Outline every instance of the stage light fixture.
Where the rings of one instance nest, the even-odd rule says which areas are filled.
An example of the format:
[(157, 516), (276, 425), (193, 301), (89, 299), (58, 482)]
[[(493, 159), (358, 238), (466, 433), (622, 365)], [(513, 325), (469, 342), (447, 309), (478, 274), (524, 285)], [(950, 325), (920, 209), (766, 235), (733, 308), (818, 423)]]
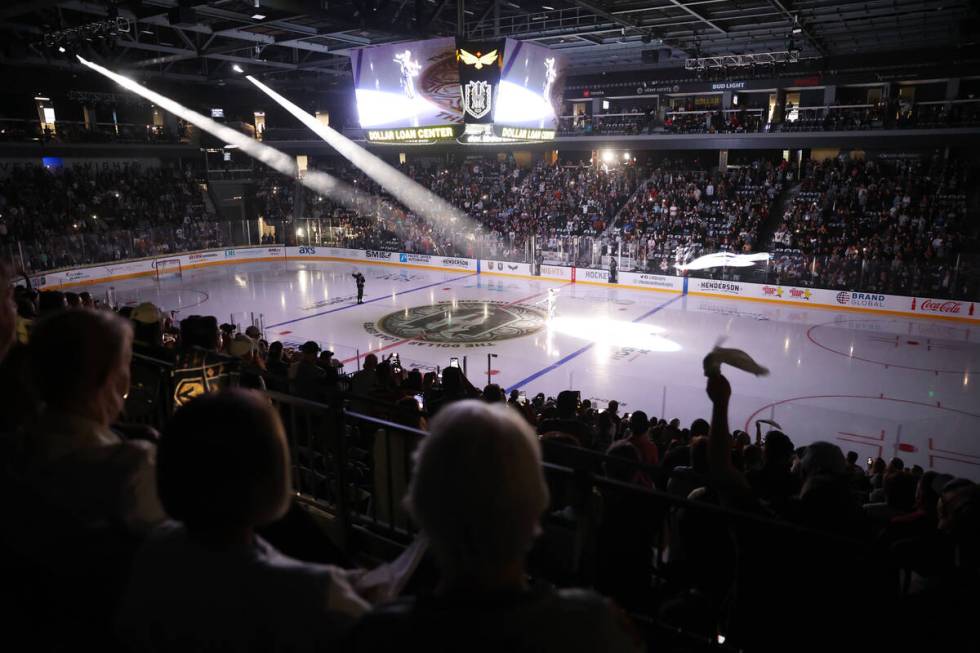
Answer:
[(251, 16), (252, 19), (257, 20), (262, 20), (266, 19), (266, 15), (260, 13), (256, 13)]
[(237, 63), (232, 66), (232, 70), (237, 73), (243, 73), (244, 71), (242, 67), (238, 64)]
[(59, 46), (58, 49), (59, 53), (64, 53), (66, 52), (66, 48), (63, 46)]

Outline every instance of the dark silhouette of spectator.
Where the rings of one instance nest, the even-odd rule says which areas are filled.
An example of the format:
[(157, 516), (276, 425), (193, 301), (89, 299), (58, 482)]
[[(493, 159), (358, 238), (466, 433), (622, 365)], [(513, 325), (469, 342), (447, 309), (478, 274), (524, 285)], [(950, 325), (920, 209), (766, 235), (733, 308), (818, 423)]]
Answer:
[(288, 510), (291, 490), (289, 456), (283, 426), (275, 410), (260, 396), (240, 389), (200, 396), (176, 412), (161, 437), (158, 461), (158, 482), (162, 502), (175, 521), (164, 524), (151, 534), (138, 554), (118, 619), (121, 638), (136, 650), (174, 651), (199, 650), (250, 651), (257, 647), (311, 652), (341, 637), (352, 620), (367, 611), (369, 605), (352, 587), (354, 573), (329, 565), (302, 562), (283, 555), (254, 532), (256, 528), (280, 519)]

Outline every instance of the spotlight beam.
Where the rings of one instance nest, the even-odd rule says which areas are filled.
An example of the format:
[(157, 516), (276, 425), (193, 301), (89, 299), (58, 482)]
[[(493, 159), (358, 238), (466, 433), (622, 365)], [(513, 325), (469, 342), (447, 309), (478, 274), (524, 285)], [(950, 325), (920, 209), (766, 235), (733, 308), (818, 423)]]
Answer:
[[(145, 87), (135, 81), (76, 55), (82, 64), (111, 79), (124, 88), (146, 99), (240, 150), (284, 175), (296, 178), (299, 172), (298, 166), (292, 157), (276, 149), (258, 142), (246, 135), (219, 123)], [(307, 171), (299, 181), (308, 188), (357, 210), (364, 210), (366, 203), (369, 210), (380, 207), (388, 211), (388, 207), (373, 197), (360, 195), (354, 188), (325, 173), (317, 171)]]
[(246, 78), (362, 171), (372, 178), (407, 207), (423, 218), (432, 223), (445, 223), (448, 218), (455, 218), (468, 224), (472, 222), (464, 213), (424, 187), (334, 130), (324, 125), (313, 116), (250, 75)]

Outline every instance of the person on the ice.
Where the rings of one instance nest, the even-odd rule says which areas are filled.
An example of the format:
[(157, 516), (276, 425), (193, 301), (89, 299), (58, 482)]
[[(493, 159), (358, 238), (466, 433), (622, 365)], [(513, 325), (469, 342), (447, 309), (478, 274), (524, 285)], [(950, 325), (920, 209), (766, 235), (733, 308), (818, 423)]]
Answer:
[(559, 291), (559, 288), (550, 288), (548, 291), (547, 300), (548, 320), (553, 319), (555, 316), (557, 299)]
[(352, 276), (355, 280), (357, 287), (357, 304), (363, 304), (363, 298), (365, 281), (365, 277), (359, 271), (355, 271)]

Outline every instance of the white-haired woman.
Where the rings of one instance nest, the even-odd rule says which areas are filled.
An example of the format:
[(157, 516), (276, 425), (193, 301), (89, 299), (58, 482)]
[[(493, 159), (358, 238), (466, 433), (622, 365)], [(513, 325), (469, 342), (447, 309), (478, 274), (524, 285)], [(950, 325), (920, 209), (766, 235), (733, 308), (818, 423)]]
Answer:
[(445, 407), (432, 422), (430, 435), (420, 445), (406, 503), (427, 537), (442, 579), (433, 596), (407, 597), (379, 607), (363, 618), (354, 631), (353, 648), (360, 651), (422, 650), (429, 651), (502, 651), (521, 650), (574, 652), (583, 651), (635, 651), (641, 646), (627, 631), (627, 624), (602, 596), (583, 590), (559, 590), (528, 586), (524, 559), (540, 529), (539, 520), (549, 503), (537, 438), (520, 414), (507, 406), (465, 399)]

